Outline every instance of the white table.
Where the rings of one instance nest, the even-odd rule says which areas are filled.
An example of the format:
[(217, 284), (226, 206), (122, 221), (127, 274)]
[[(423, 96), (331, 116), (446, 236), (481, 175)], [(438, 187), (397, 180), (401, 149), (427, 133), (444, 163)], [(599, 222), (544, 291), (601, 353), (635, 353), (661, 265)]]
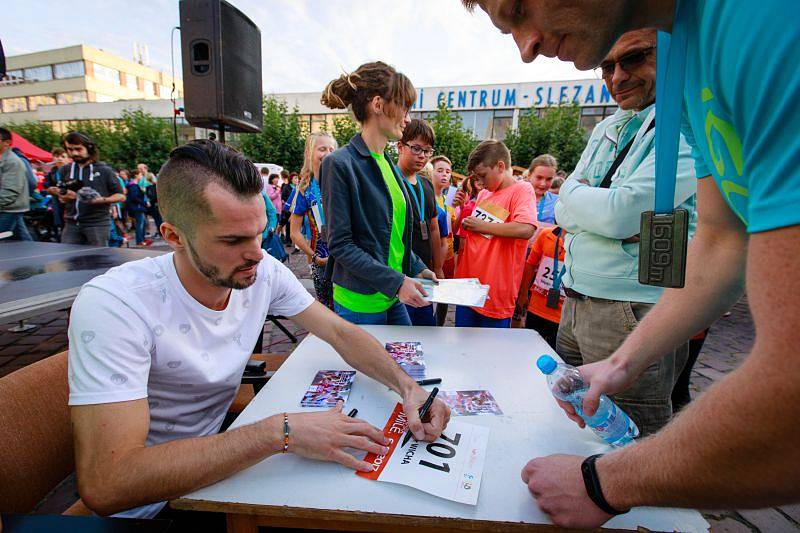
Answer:
[[(494, 396), (505, 415), (465, 417), (461, 420), (491, 428), (485, 469), (477, 507), (441, 499), (405, 486), (363, 479), (339, 464), (312, 461), (289, 454), (275, 456), (214, 485), (201, 489), (171, 503), (174, 507), (228, 513), (229, 531), (255, 531), (256, 525), (382, 531), (526, 530), (550, 524), (520, 479), (520, 471), (529, 459), (556, 453), (588, 455), (609, 449), (588, 430), (581, 430), (560, 411), (546, 387), (546, 382), (535, 366), (535, 359), (543, 353), (555, 354), (536, 332), (521, 329), (503, 330), (464, 328), (373, 326), (363, 328), (383, 341), (422, 341), (428, 377), (443, 377), (442, 390), (488, 389)], [(276, 413), (300, 411), (300, 399), (318, 370), (350, 369), (330, 346), (316, 337), (308, 336), (236, 420), (232, 428), (253, 422)], [(658, 531), (707, 531), (708, 525), (697, 511), (669, 509), (639, 508), (611, 520), (605, 527), (631, 530), (641, 526)], [(368, 377), (358, 373), (345, 410), (358, 407), (359, 417), (382, 429), (399, 397)]]

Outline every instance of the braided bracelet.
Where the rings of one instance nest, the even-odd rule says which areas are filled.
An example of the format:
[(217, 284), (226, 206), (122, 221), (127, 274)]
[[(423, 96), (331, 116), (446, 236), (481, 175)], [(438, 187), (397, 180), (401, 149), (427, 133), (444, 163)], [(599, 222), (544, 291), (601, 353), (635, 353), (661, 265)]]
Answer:
[(290, 428), (288, 418), (288, 414), (284, 412), (284, 444), (282, 453), (287, 453), (289, 446), (289, 438)]

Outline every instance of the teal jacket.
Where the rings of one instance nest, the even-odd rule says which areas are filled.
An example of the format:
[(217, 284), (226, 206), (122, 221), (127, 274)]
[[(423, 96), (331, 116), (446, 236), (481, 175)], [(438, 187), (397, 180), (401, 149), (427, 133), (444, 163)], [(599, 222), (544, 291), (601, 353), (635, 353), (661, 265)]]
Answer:
[(29, 190), (29, 186), (26, 174), (26, 167), (22, 160), (13, 153), (9, 147), (0, 157), (0, 212), (13, 213), (23, 213), (29, 211), (30, 207)]
[[(638, 280), (639, 243), (622, 243), (624, 239), (640, 234), (640, 213), (653, 209), (655, 194), (655, 128), (635, 138), (650, 113), (655, 113), (655, 105), (638, 112), (619, 110), (596, 126), (574, 171), (562, 186), (555, 209), (557, 223), (568, 232), (565, 241), (565, 271), (562, 281), (564, 286), (589, 296), (613, 300), (655, 303), (663, 292), (662, 288), (640, 284)], [(693, 233), (697, 219), (695, 206), (696, 179), (690, 147), (681, 136), (677, 172), (675, 205), (688, 210), (690, 215), (690, 237)], [(624, 161), (617, 170), (608, 189), (598, 187), (618, 153), (632, 139), (636, 139)], [(589, 185), (581, 183), (580, 179), (588, 179)]]

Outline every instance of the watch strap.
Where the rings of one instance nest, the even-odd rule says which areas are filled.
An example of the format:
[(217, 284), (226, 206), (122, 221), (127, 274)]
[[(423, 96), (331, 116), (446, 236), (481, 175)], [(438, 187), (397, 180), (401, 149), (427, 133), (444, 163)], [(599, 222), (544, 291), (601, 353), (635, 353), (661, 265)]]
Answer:
[(601, 486), (595, 463), (604, 454), (597, 454), (586, 458), (581, 465), (581, 470), (586, 490), (588, 495), (595, 505), (603, 511), (612, 515), (620, 515), (628, 512), (628, 510), (621, 511), (616, 509), (609, 504), (603, 495)]

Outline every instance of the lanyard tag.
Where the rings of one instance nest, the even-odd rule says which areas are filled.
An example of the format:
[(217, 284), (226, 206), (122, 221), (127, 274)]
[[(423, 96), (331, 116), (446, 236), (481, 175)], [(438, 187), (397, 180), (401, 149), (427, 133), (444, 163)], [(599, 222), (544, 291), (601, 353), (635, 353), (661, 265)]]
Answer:
[(421, 240), (426, 242), (429, 238), (428, 228), (427, 221), (423, 220), (421, 221), (420, 222), (420, 226)]
[(550, 288), (547, 293), (546, 302), (546, 307), (553, 309), (558, 309), (562, 295), (561, 290), (554, 288)]
[(685, 272), (687, 252), (689, 219), (688, 211), (684, 209), (676, 209), (670, 214), (657, 214), (652, 211), (642, 212), (641, 217), (641, 223), (639, 263), (639, 282), (643, 284), (671, 288), (683, 288), (685, 283)]

